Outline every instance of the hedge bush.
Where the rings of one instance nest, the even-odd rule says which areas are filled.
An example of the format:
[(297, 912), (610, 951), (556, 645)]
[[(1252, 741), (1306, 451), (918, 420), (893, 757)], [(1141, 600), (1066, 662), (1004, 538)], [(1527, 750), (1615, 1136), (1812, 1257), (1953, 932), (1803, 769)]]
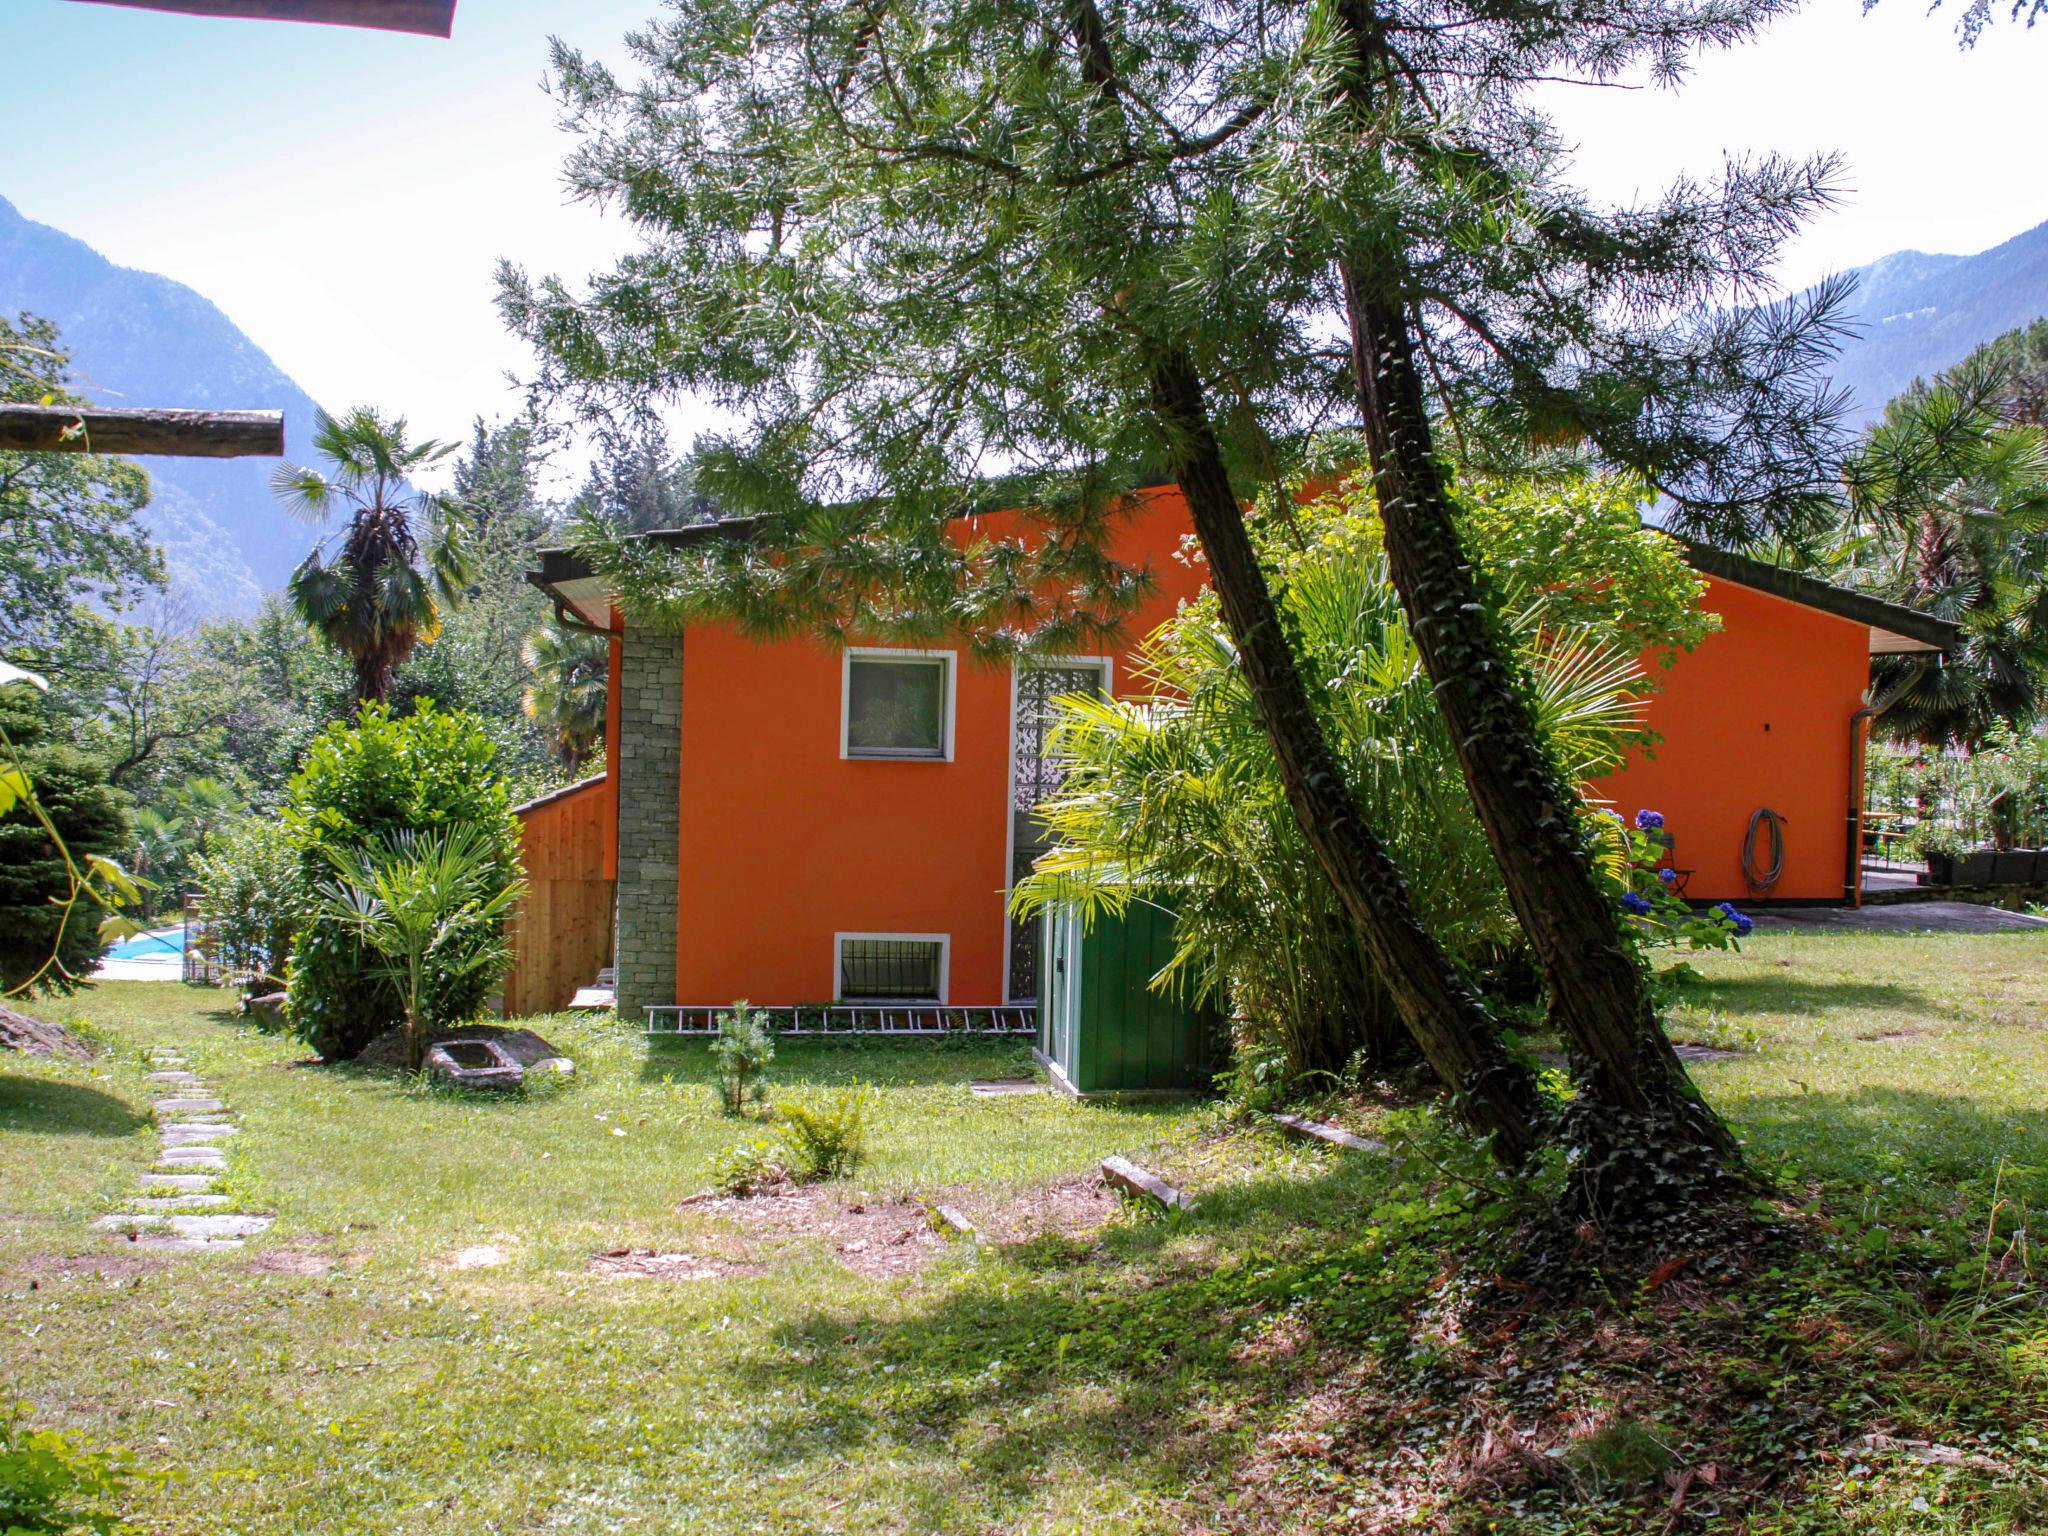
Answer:
[[(98, 930), (103, 913), (91, 900), (80, 900), (67, 914), (60, 904), (71, 892), (70, 878), (61, 853), (26, 803), (18, 803), (0, 821), (0, 990), (18, 987), (45, 966), (55, 949), (59, 964), (42, 972), (39, 990), (67, 993), (94, 970), (108, 946)], [(45, 724), (40, 701), (20, 685), (0, 690), (0, 716), (38, 799), (81, 869), (90, 856), (124, 859), (130, 839), (127, 796), (108, 784), (104, 766), (71, 747), (42, 740)]]
[[(440, 712), (423, 700), (416, 713), (395, 719), (385, 705), (366, 704), (352, 724), (335, 724), (318, 737), (290, 788), (285, 820), (298, 856), (300, 881), (309, 892), (335, 876), (330, 847), (369, 848), (393, 831), (475, 824), (493, 840), (499, 870), (507, 882), (520, 878), (519, 829), (492, 737), (472, 715)], [(288, 977), (286, 1015), (287, 1025), (325, 1059), (351, 1059), (379, 1035), (404, 1023), (404, 1005), (398, 986), (377, 968), (347, 925), (313, 907), (297, 934)], [(433, 975), (426, 988), (425, 1012), (430, 1025), (441, 1028), (477, 1014), (496, 982), (494, 973), (451, 969)], [(478, 941), (493, 942), (503, 936), (501, 925)]]

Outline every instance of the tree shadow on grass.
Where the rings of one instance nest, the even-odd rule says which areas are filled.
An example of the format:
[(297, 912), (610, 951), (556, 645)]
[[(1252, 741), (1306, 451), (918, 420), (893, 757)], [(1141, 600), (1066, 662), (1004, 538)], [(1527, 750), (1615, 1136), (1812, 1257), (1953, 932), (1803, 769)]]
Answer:
[(773, 1330), (770, 1349), (748, 1352), (727, 1365), (742, 1396), (764, 1407), (757, 1442), (781, 1463), (939, 1445), (989, 1507), (968, 1524), (1008, 1520), (1042, 1488), (1048, 1465), (1131, 1486), (1178, 1486), (1217, 1475), (1238, 1442), (1224, 1412), (1211, 1435), (1203, 1405), (1274, 1397), (1311, 1357), (1246, 1347), (1247, 1334), (1309, 1294), (1323, 1297), (1378, 1265), (1363, 1219), (1386, 1189), (1387, 1167), (1380, 1159), (1332, 1157), (1310, 1178), (1275, 1176), (1207, 1193), (1195, 1216), (1154, 1215), (1109, 1227), (1092, 1243), (1050, 1235), (980, 1259), (1008, 1271), (994, 1283), (952, 1283), (910, 1310), (882, 1301), (815, 1310)]
[(1815, 1015), (1841, 1010), (1865, 1009), (1911, 1012), (1926, 1016), (1946, 1017), (1946, 1010), (1917, 987), (1891, 982), (1854, 980), (1818, 981), (1787, 974), (1689, 980), (1678, 995), (1688, 1004), (1733, 1015), (1767, 1013), (1789, 1015)]
[(21, 1131), (37, 1134), (119, 1137), (131, 1134), (148, 1124), (147, 1119), (124, 1100), (98, 1089), (58, 1080), (0, 1075), (0, 1130)]

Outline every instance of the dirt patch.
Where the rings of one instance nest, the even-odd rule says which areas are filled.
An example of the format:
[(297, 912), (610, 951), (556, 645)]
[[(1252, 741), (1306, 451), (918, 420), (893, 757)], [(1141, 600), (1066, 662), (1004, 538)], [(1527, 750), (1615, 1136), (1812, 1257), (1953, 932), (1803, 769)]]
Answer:
[(62, 1026), (6, 1008), (0, 1008), (0, 1049), (12, 1049), (36, 1056), (88, 1060), (95, 1054), (92, 1047)]
[(933, 1214), (940, 1203), (959, 1209), (974, 1225), (982, 1241), (1002, 1245), (1021, 1244), (1046, 1235), (1085, 1237), (1118, 1211), (1120, 1203), (1098, 1176), (1087, 1174), (994, 1203), (958, 1189), (936, 1191), (923, 1198), (869, 1198), (848, 1194), (843, 1188), (784, 1185), (751, 1197), (713, 1196), (692, 1202), (694, 1210), (726, 1220), (751, 1234), (768, 1238), (811, 1238), (826, 1241), (841, 1263), (863, 1275), (886, 1277), (917, 1272), (945, 1252), (952, 1240)]
[(1047, 1235), (1078, 1237), (1093, 1233), (1120, 1210), (1120, 1201), (1098, 1174), (1087, 1174), (1013, 1196), (993, 1206), (964, 1204), (963, 1209), (976, 1223), (986, 1241), (1006, 1244), (1023, 1243)]
[(273, 1249), (261, 1252), (254, 1256), (246, 1266), (251, 1272), (306, 1276), (318, 1276), (330, 1273), (337, 1267), (337, 1260), (331, 1255), (305, 1250)]
[(760, 1265), (713, 1255), (682, 1252), (660, 1252), (649, 1249), (624, 1249), (592, 1256), (588, 1266), (594, 1273), (624, 1278), (653, 1278), (676, 1281), (707, 1280), (757, 1275), (763, 1272)]
[(915, 1273), (947, 1249), (948, 1239), (935, 1229), (927, 1205), (913, 1199), (863, 1199), (831, 1186), (806, 1188), (786, 1185), (753, 1197), (720, 1197), (698, 1203), (698, 1211), (725, 1219), (750, 1232), (766, 1236), (800, 1236), (824, 1239), (844, 1265), (864, 1275), (885, 1276)]

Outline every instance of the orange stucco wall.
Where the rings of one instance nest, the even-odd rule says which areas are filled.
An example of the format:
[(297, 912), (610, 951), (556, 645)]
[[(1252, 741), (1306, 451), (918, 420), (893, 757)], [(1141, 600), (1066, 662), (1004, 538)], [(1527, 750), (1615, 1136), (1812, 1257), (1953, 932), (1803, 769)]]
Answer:
[(1649, 711), (1650, 724), (1663, 738), (1654, 750), (1592, 788), (1627, 817), (1644, 807), (1664, 812), (1676, 841), (1674, 864), (1696, 871), (1687, 890), (1692, 898), (1748, 900), (1741, 864), (1742, 843), (1752, 812), (1766, 805), (1785, 817), (1786, 870), (1771, 899), (1843, 899), (1846, 864), (1851, 715), (1860, 707), (1869, 676), (1867, 632), (1863, 626), (1742, 587), (1710, 579), (1704, 606), (1722, 616), (1723, 628), (1671, 667)]
[[(818, 642), (756, 643), (721, 625), (686, 632), (681, 736), (677, 1001), (710, 1005), (741, 997), (772, 1006), (830, 999), (837, 933), (949, 934), (949, 1002), (974, 1006), (1002, 1001), (1007, 935), (1002, 893), (1007, 871), (1011, 671), (958, 656), (952, 761), (843, 760), (840, 755), (842, 654)], [(1671, 668), (1649, 714), (1661, 744), (1594, 788), (1626, 816), (1645, 806), (1665, 812), (1694, 897), (1747, 899), (1739, 853), (1750, 813), (1766, 804), (1786, 816), (1790, 856), (1777, 898), (1842, 897), (1850, 719), (1868, 679), (1866, 632), (1858, 625), (1740, 587), (1710, 581), (1706, 605), (1722, 615), (1724, 628)], [(1189, 523), (1177, 492), (1153, 492), (1117, 552), (1150, 567), (1160, 589), (1128, 631), (1142, 636), (1201, 586), (1202, 571), (1177, 558)], [(1114, 691), (1134, 691), (1126, 651), (1114, 656)]]
[[(684, 634), (677, 958), (677, 1001), (703, 1005), (741, 998), (772, 1006), (832, 999), (836, 933), (950, 934), (948, 1002), (978, 1006), (1002, 1001), (1008, 929), (1002, 902), (1008, 857), (1011, 670), (957, 657), (953, 759), (946, 762), (847, 760), (840, 757), (842, 654), (820, 642), (751, 642), (725, 626), (693, 627)], [(1148, 632), (1202, 586), (1201, 570), (1175, 559), (1190, 523), (1177, 492), (1151, 492), (1117, 543), (1118, 558), (1150, 568), (1158, 589), (1128, 626), (1134, 637)], [(1127, 651), (1113, 654), (1112, 687), (1130, 691)]]

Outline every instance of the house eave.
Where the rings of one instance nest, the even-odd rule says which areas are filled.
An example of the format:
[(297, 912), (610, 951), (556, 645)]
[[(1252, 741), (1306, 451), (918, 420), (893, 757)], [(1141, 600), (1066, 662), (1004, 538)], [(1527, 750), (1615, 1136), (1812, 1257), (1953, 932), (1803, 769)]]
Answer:
[(1704, 575), (1865, 626), (1871, 655), (1942, 654), (1952, 651), (1962, 638), (1960, 628), (1954, 623), (1797, 572), (1750, 559), (1710, 545), (1678, 537), (1688, 564)]

